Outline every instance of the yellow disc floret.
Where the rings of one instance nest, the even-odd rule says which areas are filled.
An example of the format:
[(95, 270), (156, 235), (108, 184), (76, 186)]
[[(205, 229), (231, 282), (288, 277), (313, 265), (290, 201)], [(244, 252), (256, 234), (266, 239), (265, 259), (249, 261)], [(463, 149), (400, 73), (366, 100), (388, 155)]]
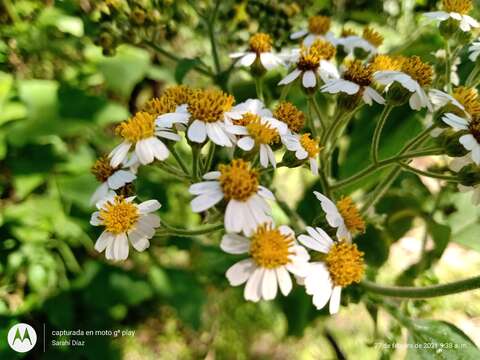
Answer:
[(99, 217), (102, 223), (105, 227), (107, 231), (116, 234), (124, 233), (132, 229), (136, 226), (139, 216), (138, 208), (132, 203), (127, 201), (121, 196), (115, 196), (112, 202), (107, 202), (99, 212)]
[(473, 1), (471, 0), (442, 0), (443, 8), (446, 12), (454, 12), (459, 13), (463, 15), (468, 14), (473, 8)]
[(220, 175), (219, 180), (224, 196), (227, 200), (232, 199), (240, 201), (247, 201), (253, 194), (257, 193), (259, 184), (258, 179), (258, 173), (253, 169), (251, 169), (250, 164), (241, 159), (235, 159), (228, 165), (223, 164), (219, 166)]
[(195, 90), (186, 85), (175, 85), (177, 86), (172, 86), (165, 89), (163, 93), (163, 96), (165, 96), (173, 100), (177, 106), (183, 104), (187, 104), (190, 97), (194, 91)]
[(260, 117), (257, 115), (249, 112), (242, 114), (242, 118), (238, 119), (233, 119), (232, 121), (234, 125), (245, 126), (253, 122), (260, 120)]
[(330, 28), (331, 22), (331, 21), (330, 17), (318, 15), (319, 16), (313, 16), (309, 18), (308, 23), (308, 29), (310, 33), (318, 35), (322, 35), (327, 33)]
[(143, 111), (148, 113), (156, 117), (168, 113), (174, 112), (176, 108), (177, 104), (174, 99), (168, 96), (163, 95), (158, 98), (154, 98), (148, 101), (143, 107)]
[(433, 78), (433, 68), (429, 64), (425, 63), (417, 56), (410, 57), (404, 58), (402, 65), (401, 71), (409, 75), (409, 76), (420, 84), (420, 86), (425, 87), (431, 85)]
[(355, 83), (361, 86), (368, 86), (372, 83), (372, 79), (373, 71), (372, 67), (368, 65), (364, 65), (361, 61), (357, 60), (353, 60), (348, 63), (346, 70), (344, 74), (344, 79)]
[(364, 273), (364, 267), (363, 252), (359, 251), (356, 245), (347, 243), (342, 241), (333, 245), (330, 249), (326, 257), (325, 261), (334, 285), (344, 287), (349, 285), (355, 282), (356, 283), (360, 282)]
[(274, 118), (283, 122), (287, 124), (288, 128), (293, 132), (297, 133), (303, 128), (305, 120), (305, 116), (303, 112), (299, 110), (296, 106), (289, 102), (285, 101), (279, 103), (275, 110), (273, 114)]
[(301, 135), (300, 142), (300, 143), (307, 153), (309, 158), (315, 158), (319, 153), (321, 148), (320, 147), (318, 143), (318, 142), (311, 138), (310, 134), (308, 133)]
[(188, 109), (193, 119), (209, 123), (220, 121), (223, 121), (224, 112), (230, 111), (234, 103), (234, 97), (220, 90), (214, 89), (209, 89), (205, 90), (195, 90), (188, 100)]
[(466, 112), (470, 115), (472, 119), (480, 119), (480, 100), (477, 89), (473, 88), (465, 87), (461, 86), (453, 89), (453, 96), (458, 102), (464, 106)]
[(91, 168), (91, 172), (96, 178), (99, 182), (104, 182), (115, 172), (116, 168), (113, 168), (110, 164), (110, 160), (105, 156), (101, 156), (95, 163)]
[(366, 27), (363, 31), (362, 37), (366, 40), (371, 44), (378, 48), (378, 47), (382, 45), (384, 38), (381, 34), (370, 27)]
[(251, 36), (251, 37), (249, 41), (249, 47), (251, 51), (256, 53), (259, 54), (265, 52), (270, 52), (272, 49), (272, 39), (269, 34), (263, 33), (258, 33)]
[(387, 55), (375, 55), (373, 59), (370, 64), (371, 67), (373, 72), (380, 71), (399, 71), (401, 68), (403, 60), (401, 57), (394, 57)]
[(355, 36), (357, 35), (356, 31), (350, 28), (343, 27), (342, 29), (340, 37), (344, 38), (345, 37), (351, 36)]
[(264, 224), (259, 226), (255, 232), (251, 237), (250, 253), (257, 266), (269, 269), (273, 269), (290, 263), (289, 255), (293, 254), (289, 251), (294, 242), (292, 235), (284, 235), (277, 229), (268, 224)]
[(116, 133), (122, 137), (126, 140), (133, 143), (138, 141), (144, 139), (154, 136), (155, 130), (155, 116), (147, 112), (138, 112), (131, 118), (123, 122), (116, 127)]
[(351, 233), (355, 233), (359, 232), (363, 233), (365, 230), (365, 223), (358, 209), (351, 198), (352, 197), (343, 197), (338, 201), (336, 205), (338, 210), (341, 214), (347, 228)]
[(275, 143), (279, 141), (279, 135), (278, 131), (266, 122), (262, 122), (260, 118), (259, 118), (246, 125), (247, 130), (249, 134), (254, 140), (256, 144), (267, 144), (267, 145)]

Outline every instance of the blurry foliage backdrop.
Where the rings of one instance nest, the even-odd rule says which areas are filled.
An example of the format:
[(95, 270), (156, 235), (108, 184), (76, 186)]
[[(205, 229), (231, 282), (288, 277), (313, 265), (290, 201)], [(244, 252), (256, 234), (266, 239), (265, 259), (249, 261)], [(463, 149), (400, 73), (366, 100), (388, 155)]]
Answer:
[[(44, 358), (65, 358), (114, 359), (133, 354), (147, 358), (183, 359), (208, 357), (222, 359), (271, 358), (335, 358), (346, 347), (351, 358), (391, 357), (390, 352), (371, 348), (373, 325), (360, 329), (357, 348), (345, 345), (350, 340), (337, 331), (331, 319), (325, 328), (323, 313), (316, 311), (302, 291), (271, 303), (252, 304), (242, 301), (241, 290), (228, 287), (223, 273), (234, 262), (215, 245), (187, 238), (159, 238), (145, 253), (137, 253), (122, 265), (109, 264), (93, 250), (93, 240), (99, 235), (88, 223), (90, 212), (89, 198), (97, 184), (90, 172), (94, 160), (114, 146), (113, 127), (168, 84), (182, 83), (211, 84), (211, 79), (194, 70), (213, 66), (207, 35), (208, 29), (185, 0), (66, 0), (62, 1), (4, 0), (0, 10), (0, 339), (5, 339), (9, 325), (21, 320), (40, 328), (44, 322), (48, 329), (137, 329), (133, 339), (90, 338), (81, 353), (73, 348), (48, 347)], [(223, 67), (230, 66), (227, 54), (245, 46), (250, 33), (260, 30), (272, 34), (278, 48), (287, 43), (289, 34), (315, 13), (332, 15), (338, 20), (357, 26), (372, 22), (386, 36), (386, 46), (395, 51), (419, 55), (428, 60), (442, 41), (432, 27), (416, 26), (421, 13), (435, 9), (436, 1), (428, 0), (365, 0), (234, 1), (226, 0), (221, 2), (215, 30)], [(416, 176), (405, 174), (376, 208), (381, 212), (388, 209), (391, 218), (384, 232), (372, 227), (359, 242), (367, 252), (367, 263), (378, 268), (388, 260), (390, 246), (412, 227), (413, 217), (395, 216), (406, 209), (427, 213), (435, 206), (442, 208), (441, 224), (432, 218), (428, 225), (436, 243), (426, 263), (414, 264), (399, 276), (396, 283), (409, 285), (418, 273), (425, 284), (437, 282), (435, 275), (427, 270), (439, 259), (450, 239), (480, 251), (478, 210), (470, 206), (467, 197), (458, 195), (436, 201)], [(182, 185), (152, 168), (141, 173), (138, 189), (140, 198), (156, 198), (163, 204), (161, 215), (176, 226), (187, 227), (199, 221), (189, 210), (189, 197)], [(342, 167), (345, 178), (365, 166), (373, 127), (367, 107), (350, 128), (350, 149)], [(418, 132), (421, 126), (416, 114), (408, 119), (399, 117), (388, 123), (391, 139), (384, 147), (385, 155), (394, 154), (409, 134)], [(239, 102), (250, 96), (254, 87), (249, 76), (239, 71), (229, 78), (219, 76), (215, 81), (233, 93)], [(319, 208), (319, 203), (309, 202), (295, 185), (295, 178), (283, 183), (298, 200), (298, 210), (308, 222)], [(273, 73), (267, 80), (269, 96), (278, 95), (279, 74)], [(0, 359), (15, 357), (4, 341), (0, 341)], [(310, 356), (296, 350), (309, 348), (312, 343), (319, 353)], [(393, 340), (400, 335), (398, 328), (389, 328)], [(363, 309), (362, 324), (372, 322)], [(200, 8), (212, 6), (209, 2), (195, 1)], [(356, 295), (353, 290), (347, 297), (354, 303)], [(301, 179), (309, 188), (312, 179)]]

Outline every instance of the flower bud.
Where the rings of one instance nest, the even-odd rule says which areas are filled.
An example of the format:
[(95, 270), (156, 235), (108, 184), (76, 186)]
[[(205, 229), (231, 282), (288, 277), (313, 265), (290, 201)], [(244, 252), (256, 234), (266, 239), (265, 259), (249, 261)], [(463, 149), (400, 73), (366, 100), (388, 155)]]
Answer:
[(410, 91), (405, 88), (399, 83), (395, 81), (390, 86), (386, 94), (386, 100), (389, 105), (398, 106), (400, 106), (406, 103), (409, 99), (412, 94)]
[(458, 42), (462, 45), (466, 45), (471, 43), (472, 39), (472, 35), (471, 32), (458, 31), (455, 37)]
[(349, 112), (357, 108), (361, 101), (362, 99), (360, 91), (359, 93), (353, 95), (349, 95), (345, 93), (340, 93), (338, 97), (338, 105), (339, 109)]
[(445, 39), (449, 39), (456, 33), (459, 28), (459, 21), (451, 18), (449, 18), (446, 20), (441, 22), (439, 26), (439, 30), (441, 34)]
[(464, 156), (469, 152), (465, 148), (459, 141), (460, 136), (465, 134), (462, 132), (456, 132), (451, 129), (446, 129), (438, 138), (438, 140), (448, 156), (455, 157), (460, 157)]
[(471, 164), (464, 167), (458, 172), (458, 176), (460, 180), (460, 184), (464, 185), (465, 186), (474, 186), (480, 184), (480, 167), (474, 164)]
[(260, 60), (260, 56), (256, 56), (256, 58), (254, 62), (250, 67), (250, 72), (253, 77), (262, 77), (267, 71), (263, 65)]

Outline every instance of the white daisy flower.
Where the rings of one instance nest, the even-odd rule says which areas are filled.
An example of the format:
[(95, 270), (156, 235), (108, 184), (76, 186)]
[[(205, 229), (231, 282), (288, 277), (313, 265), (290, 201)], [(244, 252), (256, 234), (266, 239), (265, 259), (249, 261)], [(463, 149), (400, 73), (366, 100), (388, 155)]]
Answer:
[(190, 97), (188, 105), (188, 110), (191, 119), (187, 130), (187, 138), (191, 141), (197, 143), (203, 143), (208, 139), (217, 145), (229, 147), (233, 146), (236, 140), (234, 135), (229, 132), (226, 128), (226, 121), (239, 116), (233, 109), (234, 100), (233, 96), (216, 89), (196, 90)]
[(318, 82), (317, 77), (321, 78), (323, 82), (338, 78), (339, 76), (336, 66), (329, 61), (334, 57), (336, 49), (330, 42), (323, 40), (317, 40), (309, 47), (302, 47), (297, 57), (296, 64), (296, 68), (280, 81), (278, 85), (286, 85), (291, 83), (301, 76), (303, 88), (315, 88)]
[(476, 40), (478, 41), (473, 42), (468, 49), (469, 53), (469, 59), (473, 62), (475, 62), (479, 56), (480, 54), (480, 41)]
[(309, 160), (310, 168), (313, 175), (318, 175), (318, 155), (321, 149), (317, 141), (311, 138), (309, 133), (301, 135), (295, 134), (288, 134), (282, 137), (282, 142), (286, 147), (290, 151), (294, 151), (295, 155), (298, 160)]
[(205, 174), (203, 178), (207, 181), (197, 183), (190, 186), (189, 192), (196, 196), (191, 203), (192, 211), (199, 213), (211, 208), (224, 199), (227, 201), (224, 222), (224, 226), (227, 232), (242, 232), (248, 235), (260, 225), (264, 223), (272, 221), (270, 216), (271, 210), (267, 200), (275, 200), (274, 195), (266, 188), (259, 184), (259, 176), (258, 172), (250, 168), (250, 164), (240, 159), (235, 159), (228, 165), (223, 164), (219, 166), (219, 171), (212, 172)]
[(188, 104), (182, 104), (184, 105), (177, 106), (174, 112), (165, 113), (160, 115), (156, 117), (155, 124), (158, 129), (170, 129), (174, 127), (179, 131), (183, 131), (185, 130), (190, 118), (190, 114), (188, 111)]
[(155, 117), (147, 112), (137, 112), (133, 117), (117, 126), (116, 132), (125, 140), (122, 143), (113, 149), (109, 155), (110, 161), (110, 165), (115, 168), (125, 161), (132, 146), (135, 146), (135, 153), (140, 163), (144, 165), (151, 163), (156, 159), (163, 161), (168, 157), (170, 152), (167, 147), (159, 138), (163, 138), (174, 141), (180, 140), (180, 136), (166, 129), (155, 127)]
[(442, 2), (444, 11), (429, 12), (424, 14), (428, 18), (441, 22), (451, 19), (459, 22), (459, 26), (462, 31), (467, 32), (471, 31), (474, 28), (478, 28), (480, 25), (476, 20), (467, 14), (473, 9), (473, 4), (471, 0), (443, 0)]
[(401, 71), (376, 71), (373, 76), (375, 81), (387, 87), (387, 91), (393, 83), (397, 83), (401, 85), (403, 89), (407, 90), (411, 95), (409, 99), (409, 105), (414, 111), (426, 107), (432, 112), (432, 106), (424, 89), (431, 85), (433, 74), (433, 70), (431, 66), (425, 63), (417, 56), (414, 56), (403, 59)]
[(429, 90), (428, 95), (434, 111), (436, 111), (440, 109), (449, 104), (453, 105), (456, 107), (460, 110), (465, 111), (465, 108), (456, 98), (449, 94), (437, 89), (433, 89)]
[(250, 254), (249, 258), (239, 261), (227, 270), (226, 276), (232, 286), (238, 286), (246, 283), (244, 290), (244, 299), (255, 302), (262, 300), (272, 300), (277, 296), (278, 287), (284, 296), (288, 295), (292, 288), (292, 281), (289, 273), (299, 277), (307, 277), (309, 255), (303, 247), (297, 244), (293, 230), (286, 226), (274, 227), (270, 224), (262, 224), (256, 228), (248, 238), (237, 234), (227, 234), (223, 236), (220, 247), (226, 252), (232, 254)]
[(270, 70), (280, 65), (283, 65), (283, 59), (272, 51), (272, 40), (270, 35), (263, 33), (258, 33), (250, 37), (249, 44), (249, 50), (244, 52), (239, 52), (230, 54), (230, 58), (240, 58), (236, 65), (237, 66), (251, 67), (257, 59), (266, 70)]
[[(134, 165), (132, 170), (125, 163), (115, 169), (110, 165), (110, 161), (105, 157), (100, 157), (92, 167), (91, 171), (101, 184), (93, 194), (90, 200), (90, 204), (95, 204), (109, 194), (110, 190), (117, 190), (136, 179), (136, 169)], [(131, 159), (129, 164), (133, 165)]]
[(337, 229), (336, 234), (337, 238), (341, 239), (345, 239), (350, 242), (353, 234), (365, 232), (365, 223), (355, 204), (350, 197), (342, 197), (336, 204), (320, 192), (314, 191), (314, 194), (320, 202), (323, 210), (326, 214), (326, 220), (331, 227)]
[(378, 53), (378, 49), (382, 44), (384, 39), (382, 35), (378, 32), (367, 26), (363, 31), (362, 37), (355, 35), (349, 35), (338, 39), (335, 44), (337, 46), (341, 45), (346, 53), (351, 55), (355, 53), (355, 49), (359, 49), (363, 50), (366, 54), (371, 55)]
[(385, 100), (375, 89), (370, 86), (372, 83), (372, 69), (370, 65), (364, 65), (360, 60), (356, 60), (349, 63), (342, 77), (343, 78), (328, 81), (327, 83), (320, 88), (320, 91), (332, 94), (343, 93), (350, 95), (360, 95), (365, 103), (369, 105), (372, 105), (374, 101), (380, 104), (384, 104)]
[(329, 32), (331, 21), (330, 17), (318, 15), (317, 16), (313, 16), (308, 19), (308, 29), (303, 29), (294, 33), (289, 37), (293, 40), (299, 39), (303, 38), (303, 45), (307, 47), (311, 46), (316, 40), (326, 40), (330, 42), (335, 42), (335, 37), (333, 33)]
[(306, 293), (313, 296), (313, 303), (317, 309), (321, 309), (329, 302), (329, 310), (330, 314), (335, 314), (339, 311), (341, 299), (341, 292), (343, 288), (351, 284), (360, 282), (364, 273), (364, 268), (363, 253), (358, 250), (355, 244), (348, 243), (342, 239), (338, 242), (333, 241), (327, 233), (320, 228), (307, 227), (307, 231), (309, 235), (300, 235), (298, 239), (301, 244), (308, 248), (326, 255), (323, 261), (311, 262), (309, 271), (307, 275), (304, 279), (304, 284), (306, 289)]
[(480, 119), (476, 118), (471, 120), (463, 118), (455, 114), (451, 113), (446, 113), (442, 118), (443, 121), (455, 130), (459, 131), (463, 131), (468, 132), (460, 137), (459, 141), (463, 146), (469, 153), (473, 161), (478, 165), (480, 165)]
[(127, 259), (129, 252), (129, 241), (134, 249), (141, 252), (148, 248), (150, 244), (149, 240), (154, 236), (156, 228), (160, 226), (160, 218), (156, 215), (151, 213), (160, 208), (160, 203), (156, 200), (149, 200), (136, 205), (133, 201), (135, 197), (126, 198), (112, 194), (107, 197), (96, 204), (99, 211), (93, 212), (90, 223), (95, 226), (104, 226), (105, 229), (95, 243), (95, 250), (101, 253), (105, 250), (105, 255), (107, 260), (123, 260)]

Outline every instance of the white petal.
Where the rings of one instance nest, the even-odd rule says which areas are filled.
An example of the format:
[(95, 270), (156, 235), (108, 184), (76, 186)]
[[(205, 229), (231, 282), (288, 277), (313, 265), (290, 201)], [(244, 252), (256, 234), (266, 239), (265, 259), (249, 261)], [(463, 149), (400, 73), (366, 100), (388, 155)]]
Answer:
[(357, 84), (353, 83), (353, 82), (342, 79), (337, 79), (328, 82), (319, 89), (323, 92), (325, 92), (335, 94), (341, 92), (346, 93), (350, 95), (356, 94), (360, 90), (360, 86)]
[(260, 156), (260, 163), (263, 168), (267, 168), (269, 164), (268, 155), (268, 153), (266, 148), (262, 143), (259, 150)]
[(269, 200), (275, 201), (275, 197), (273, 193), (268, 189), (265, 187), (260, 185), (258, 190), (258, 194), (262, 197)]
[(189, 127), (187, 131), (187, 137), (192, 141), (198, 143), (203, 143), (206, 139), (207, 135), (205, 123), (201, 121), (197, 120), (195, 120)]
[(261, 291), (260, 287), (263, 277), (264, 269), (260, 268), (256, 268), (253, 273), (249, 278), (245, 287), (244, 292), (244, 298), (251, 301), (256, 302), (260, 300), (261, 295)]
[(444, 122), (456, 130), (467, 130), (468, 128), (468, 120), (458, 116), (452, 113), (446, 113), (442, 118), (443, 122)]
[(130, 142), (124, 141), (116, 147), (110, 152), (109, 157), (111, 158), (110, 163), (110, 165), (114, 168), (118, 166), (123, 162), (126, 157), (129, 150), (132, 145)]
[(297, 69), (295, 69), (290, 73), (283, 79), (277, 84), (280, 85), (285, 85), (290, 83), (294, 81), (301, 73), (301, 71)]
[(309, 70), (309, 71), (304, 72), (302, 79), (302, 83), (305, 88), (309, 88), (317, 86), (316, 85), (316, 75), (313, 71)]
[(331, 315), (336, 314), (339, 310), (340, 307), (341, 293), (342, 288), (339, 286), (335, 286), (333, 289), (330, 300), (329, 307), (329, 311)]
[(134, 249), (140, 252), (144, 251), (145, 250), (150, 246), (149, 237), (145, 234), (140, 231), (132, 231), (128, 236), (131, 243)]
[(203, 176), (203, 179), (208, 180), (216, 180), (220, 177), (221, 173), (218, 171), (212, 171), (207, 173), (206, 172)]
[(157, 210), (161, 207), (161, 205), (158, 200), (153, 199), (152, 200), (148, 200), (143, 202), (138, 205), (137, 206), (141, 214), (143, 214), (153, 212)]
[(290, 39), (294, 40), (299, 38), (303, 37), (308, 34), (308, 31), (304, 29), (293, 33), (290, 35)]
[(110, 243), (114, 241), (115, 236), (111, 233), (107, 231), (103, 231), (102, 233), (97, 240), (94, 247), (96, 251), (100, 253), (104, 251)]
[(262, 295), (264, 300), (273, 300), (276, 296), (278, 288), (276, 274), (274, 269), (266, 269), (262, 280)]
[(116, 261), (120, 260), (124, 260), (127, 259), (129, 251), (128, 239), (125, 233), (119, 233), (121, 234), (117, 234), (114, 240), (112, 246), (113, 246), (112, 253), (111, 251), (110, 256), (114, 256), (109, 259), (107, 251), (107, 259), (116, 260)]
[(145, 165), (151, 163), (154, 159), (154, 155), (149, 143), (146, 139), (137, 142), (135, 147), (135, 151), (138, 157), (141, 164)]
[(237, 200), (231, 199), (228, 203), (225, 211), (224, 222), (224, 227), (227, 232), (232, 232), (237, 233), (242, 231), (243, 225), (243, 214), (239, 210), (240, 204)]
[(170, 128), (175, 124), (177, 123), (188, 124), (189, 119), (190, 115), (188, 112), (184, 113), (179, 113), (175, 112), (173, 113), (169, 113), (158, 116), (155, 122), (156, 125), (161, 128)]
[(220, 248), (224, 251), (231, 254), (241, 254), (245, 253), (249, 251), (250, 243), (249, 239), (248, 239), (243, 236), (236, 234), (231, 233), (223, 236), (220, 244)]
[(249, 151), (252, 150), (255, 144), (255, 142), (253, 138), (249, 136), (246, 136), (242, 138), (237, 142), (238, 147), (245, 151)]
[(125, 170), (119, 170), (115, 172), (107, 179), (108, 185), (111, 189), (116, 190), (122, 187), (136, 179), (136, 175), (134, 175), (131, 171)]
[(271, 53), (265, 52), (260, 54), (260, 60), (263, 66), (268, 70), (270, 70), (282, 64), (282, 62), (280, 58), (273, 54)]
[(193, 212), (202, 212), (212, 207), (222, 200), (224, 196), (222, 192), (218, 191), (220, 192), (212, 192), (205, 194), (200, 195), (195, 198), (191, 201), (191, 207)]
[(252, 259), (246, 259), (236, 263), (227, 270), (226, 276), (231, 286), (237, 286), (242, 284), (246, 282), (253, 273), (256, 268), (256, 266)]
[(473, 150), (478, 144), (475, 138), (472, 134), (467, 134), (465, 135), (464, 135), (459, 138), (459, 142), (468, 150)]
[(240, 59), (239, 62), (240, 65), (245, 66), (247, 67), (252, 65), (256, 58), (256, 53), (248, 53)]
[(100, 212), (96, 211), (91, 215), (90, 223), (91, 225), (96, 226), (101, 225), (102, 223), (101, 219), (99, 217)]
[(286, 296), (289, 294), (292, 289), (292, 281), (290, 276), (288, 272), (284, 266), (282, 266), (275, 269), (276, 273), (278, 284), (283, 295)]
[[(367, 85), (364, 89), (364, 95), (362, 96), (366, 96), (370, 99), (372, 99), (379, 104), (385, 104), (385, 100), (377, 91), (372, 88), (368, 86)], [(371, 105), (371, 100), (370, 103), (369, 105)]]
[(208, 137), (216, 144), (220, 146), (231, 146), (233, 145), (222, 127), (219, 122), (214, 122), (216, 123), (207, 123), (206, 125), (206, 129)]
[(189, 189), (189, 192), (194, 195), (199, 195), (213, 192), (217, 192), (221, 191), (220, 183), (217, 181), (204, 181), (206, 182), (202, 182), (191, 185)]
[(107, 182), (104, 182), (98, 187), (90, 199), (90, 203), (91, 205), (96, 203), (106, 197), (109, 192), (109, 187)]
[(149, 142), (150, 148), (155, 158), (161, 161), (167, 159), (170, 153), (168, 149), (164, 143), (157, 138), (153, 137), (148, 140)]

